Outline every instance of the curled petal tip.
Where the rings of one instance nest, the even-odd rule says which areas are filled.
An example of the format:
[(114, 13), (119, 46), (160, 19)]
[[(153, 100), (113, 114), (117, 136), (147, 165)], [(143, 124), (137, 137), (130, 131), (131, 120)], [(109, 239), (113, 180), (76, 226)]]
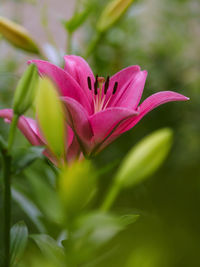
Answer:
[(189, 101), (190, 99), (190, 98), (181, 94), (176, 93), (179, 95), (179, 99), (177, 100), (182, 101)]
[(141, 71), (143, 72), (146, 77), (148, 75), (148, 71), (146, 70)]
[(139, 65), (134, 65), (133, 68), (134, 66), (136, 71), (140, 71), (141, 69)]
[(10, 120), (6, 118), (5, 117), (4, 122), (9, 124), (10, 122), (11, 124), (11, 120)]
[(148, 75), (148, 71), (147, 70), (143, 70), (141, 71), (140, 69), (140, 73), (141, 77), (140, 75), (141, 79), (147, 80), (146, 79)]
[(28, 60), (27, 63), (28, 65), (33, 64), (34, 64), (34, 60)]

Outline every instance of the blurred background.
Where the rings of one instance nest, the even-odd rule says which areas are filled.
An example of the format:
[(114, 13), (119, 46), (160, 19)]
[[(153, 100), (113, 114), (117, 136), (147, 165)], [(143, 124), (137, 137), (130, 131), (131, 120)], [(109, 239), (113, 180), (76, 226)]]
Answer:
[[(93, 51), (87, 59), (95, 73), (101, 76), (111, 75), (123, 68), (130, 65), (140, 65), (142, 69), (148, 70), (148, 77), (144, 92), (143, 99), (152, 94), (162, 90), (169, 90), (176, 91), (190, 97), (190, 101), (182, 103), (169, 103), (148, 114), (136, 127), (122, 136), (101, 153), (94, 161), (97, 168), (108, 165), (111, 161), (115, 161), (115, 167), (100, 177), (99, 182), (100, 189), (98, 195), (102, 196), (107, 190), (112, 181), (112, 175), (121, 161), (133, 145), (153, 131), (162, 127), (171, 127), (174, 131), (174, 142), (172, 150), (167, 160), (155, 175), (133, 189), (125, 190), (121, 193), (114, 205), (113, 210), (119, 212), (125, 209), (141, 214), (141, 218), (107, 245), (112, 248), (112, 252), (104, 261), (94, 266), (163, 267), (193, 267), (200, 266), (199, 252), (200, 248), (200, 2), (196, 0), (139, 0), (133, 2), (123, 17), (102, 36)], [(76, 8), (88, 8), (88, 16), (84, 23), (72, 37), (72, 46), (71, 53), (84, 56), (89, 44), (95, 37), (97, 20), (108, 1), (88, 0), (81, 1), (59, 0), (1, 0), (0, 7), (0, 15), (7, 17), (24, 26), (43, 50), (47, 58), (54, 63), (62, 65), (62, 56), (71, 50), (67, 44), (69, 36), (63, 22), (71, 18)], [(37, 55), (28, 54), (15, 48), (1, 38), (0, 43), (0, 108), (10, 107), (15, 86), (26, 65), (26, 61), (31, 58), (38, 58)], [(35, 174), (41, 179), (50, 181), (54, 174), (51, 168), (42, 160), (37, 160), (26, 172), (15, 178), (13, 183), (26, 189), (28, 193), (34, 195), (30, 186)], [(21, 207), (15, 201), (13, 212), (13, 217), (16, 221), (23, 219), (28, 224), (30, 232), (36, 233), (37, 229), (29, 220)], [(18, 133), (18, 141), (16, 146), (28, 146), (27, 141)], [(8, 127), (1, 119), (0, 124), (2, 133), (7, 134)], [(95, 205), (100, 205), (98, 196)]]

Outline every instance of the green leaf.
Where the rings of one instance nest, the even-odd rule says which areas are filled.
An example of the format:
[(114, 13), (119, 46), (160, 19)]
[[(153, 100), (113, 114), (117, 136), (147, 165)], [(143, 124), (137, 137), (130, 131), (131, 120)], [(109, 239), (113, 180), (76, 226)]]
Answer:
[(117, 234), (124, 229), (126, 224), (124, 220), (119, 217), (118, 216), (107, 213), (101, 212), (93, 212), (91, 213), (80, 217), (76, 223), (76, 229), (77, 229), (74, 236), (77, 241), (78, 245), (80, 249), (84, 249), (85, 248), (93, 250), (103, 245), (109, 241)]
[(7, 150), (7, 144), (3, 137), (3, 136), (0, 135), (0, 149), (2, 152)]
[(42, 214), (35, 204), (22, 192), (19, 189), (15, 188), (12, 187), (12, 197), (13, 199), (21, 208), (34, 224), (40, 232), (46, 232), (45, 228), (41, 220), (40, 219), (42, 216)]
[(38, 159), (42, 159), (43, 158), (43, 154), (44, 148), (42, 147), (30, 147), (26, 148), (20, 148), (14, 156), (13, 163), (13, 172), (14, 174), (18, 174), (21, 172), (35, 161)]
[(61, 204), (57, 194), (54, 188), (50, 186), (50, 184), (46, 181), (40, 177), (36, 176), (34, 172), (29, 171), (27, 178), (28, 182), (29, 182), (32, 194), (34, 199), (34, 203), (37, 205), (47, 218), (53, 222), (58, 224), (62, 222), (63, 216), (63, 212)]
[(128, 187), (133, 186), (143, 181), (155, 172), (159, 168), (166, 158), (169, 152), (172, 145), (173, 133), (171, 129), (167, 128), (162, 129), (158, 130), (146, 137), (135, 146), (133, 148), (124, 159), (116, 176), (116, 180), (115, 181), (117, 185), (124, 187)]
[(22, 256), (25, 250), (27, 244), (28, 236), (28, 230), (24, 222), (18, 222), (18, 223), (14, 225), (11, 229), (10, 233), (11, 239), (10, 248), (11, 262), (11, 266), (15, 267), (17, 263), (18, 263)]
[(76, 30), (84, 23), (88, 16), (91, 11), (91, 9), (89, 8), (87, 8), (81, 12), (75, 14), (71, 19), (67, 21), (63, 21), (63, 24), (67, 31), (71, 33), (72, 33)]
[(124, 226), (126, 226), (130, 224), (132, 224), (136, 222), (140, 216), (141, 215), (131, 214), (127, 214), (129, 215), (124, 215), (120, 218), (121, 222)]
[(56, 265), (56, 267), (60, 266), (64, 266), (65, 261), (65, 257), (64, 250), (60, 245), (59, 247), (57, 243), (54, 239), (47, 235), (43, 234), (36, 234), (30, 236), (35, 242), (40, 249), (43, 255), (49, 260), (53, 261)]
[[(107, 213), (101, 212), (91, 212), (80, 217), (75, 221), (74, 226), (73, 232), (71, 232), (70, 239), (64, 240), (63, 243), (66, 249), (68, 259), (70, 256), (75, 257), (78, 265), (82, 266), (81, 264), (84, 262), (88, 262), (95, 259), (99, 250), (116, 236), (120, 231), (124, 230), (127, 225), (132, 221), (133, 222), (133, 218), (129, 219), (125, 219), (122, 217)], [(111, 251), (106, 251), (109, 253)], [(136, 220), (135, 216), (134, 220)], [(77, 255), (79, 255), (77, 259)]]

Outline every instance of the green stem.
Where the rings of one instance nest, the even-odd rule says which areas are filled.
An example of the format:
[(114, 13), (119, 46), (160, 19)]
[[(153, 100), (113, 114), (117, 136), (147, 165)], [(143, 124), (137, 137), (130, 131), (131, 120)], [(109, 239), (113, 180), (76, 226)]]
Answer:
[(102, 36), (102, 33), (98, 32), (96, 36), (91, 42), (88, 47), (86, 54), (86, 58), (88, 58), (92, 53), (95, 49), (99, 42)]
[[(67, 31), (68, 32), (67, 39), (66, 50), (67, 54), (72, 54), (73, 50), (72, 52), (72, 42), (73, 32)], [(74, 13), (73, 11), (73, 16), (77, 13), (80, 6), (79, 0), (77, 0), (75, 4)]]
[(67, 54), (71, 54), (72, 52), (72, 36), (73, 36), (71, 32), (68, 31), (67, 42), (67, 47), (66, 48)]
[(102, 211), (108, 211), (111, 207), (117, 196), (119, 192), (121, 187), (119, 183), (115, 183), (111, 188), (106, 197), (100, 209)]
[(5, 252), (4, 265), (5, 267), (9, 267), (10, 265), (10, 236), (11, 216), (11, 158), (7, 153), (3, 155), (3, 164), (4, 184), (4, 246)]
[(10, 237), (11, 217), (11, 163), (12, 159), (10, 153), (14, 140), (15, 133), (19, 117), (18, 115), (14, 114), (13, 117), (10, 128), (8, 140), (8, 144), (7, 148), (2, 149), (3, 163), (3, 167), (4, 187), (4, 246), (5, 250), (4, 267), (10, 267)]
[(13, 118), (11, 123), (10, 130), (8, 140), (8, 151), (9, 153), (11, 149), (14, 141), (14, 138), (17, 125), (19, 118), (19, 116), (15, 114), (14, 113)]

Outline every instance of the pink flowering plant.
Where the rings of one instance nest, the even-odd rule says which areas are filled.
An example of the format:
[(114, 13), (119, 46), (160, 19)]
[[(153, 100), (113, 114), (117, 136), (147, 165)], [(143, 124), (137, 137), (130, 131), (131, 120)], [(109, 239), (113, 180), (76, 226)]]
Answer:
[[(106, 77), (100, 77), (101, 73), (95, 75), (84, 57), (68, 54), (64, 56), (64, 68), (60, 67), (45, 59), (43, 54), (25, 33), (7, 21), (2, 20), (2, 32), (9, 41), (19, 48), (33, 52), (41, 59), (32, 59), (28, 61), (28, 66), (17, 86), (12, 108), (1, 109), (0, 114), (9, 128), (8, 140), (0, 136), (0, 144), (4, 185), (4, 247), (2, 261), (3, 267), (16, 266), (27, 266), (28, 262), (33, 266), (85, 266), (89, 264), (95, 265), (105, 253), (100, 252), (102, 247), (112, 241), (115, 236), (138, 219), (140, 214), (136, 212), (128, 214), (124, 211), (120, 214), (112, 212), (111, 208), (120, 191), (124, 188), (132, 187), (140, 183), (154, 173), (164, 161), (171, 148), (173, 136), (173, 131), (168, 128), (158, 130), (146, 137), (133, 147), (124, 159), (118, 166), (118, 171), (114, 174), (111, 186), (102, 196), (98, 196), (98, 183), (99, 173), (93, 163), (96, 156), (123, 134), (130, 130), (134, 133), (134, 127), (148, 113), (159, 106), (168, 102), (179, 101), (187, 101), (188, 97), (174, 91), (162, 91), (156, 92), (142, 101), (141, 100), (148, 72), (135, 65), (124, 68), (112, 76), (108, 73)], [(29, 178), (35, 195), (35, 203), (28, 197), (29, 193), (21, 189), (20, 185), (12, 187), (13, 177), (26, 171), (29, 165), (39, 158), (54, 174), (54, 183), (51, 187), (35, 175)], [(110, 4), (102, 14), (97, 26), (97, 36), (88, 47), (87, 56), (91, 55), (98, 43), (99, 38), (115, 24), (132, 2), (128, 1), (123, 2), (118, 0)], [(22, 208), (37, 229), (37, 233), (28, 233), (28, 229), (24, 221), (11, 226), (11, 195)], [(17, 127), (30, 144), (29, 148), (24, 150), (24, 154), (13, 147)], [(69, 40), (76, 28), (73, 19), (79, 25), (87, 15), (88, 10), (72, 18), (66, 25)], [(24, 115), (33, 105), (34, 109), (31, 117)], [(54, 225), (54, 231), (48, 230), (48, 224)], [(14, 34), (19, 36), (15, 44)], [(37, 246), (37, 250), (33, 249), (33, 241)], [(68, 43), (69, 53), (72, 45)], [(28, 242), (30, 249), (26, 249)]]
[[(147, 71), (141, 71), (140, 66), (130, 66), (120, 71), (111, 77), (104, 78), (97, 75), (95, 77), (87, 62), (81, 56), (65, 55), (65, 65), (64, 70), (46, 61), (38, 60), (32, 60), (28, 63), (35, 64), (41, 77), (49, 77), (55, 84), (60, 96), (60, 100), (64, 103), (67, 120), (68, 143), (66, 145), (66, 156), (69, 161), (75, 158), (79, 158), (83, 154), (87, 159), (99, 152), (125, 132), (131, 129), (149, 112), (158, 106), (171, 101), (186, 101), (188, 98), (178, 93), (170, 91), (163, 91), (156, 93), (140, 103), (147, 75)], [(37, 121), (27, 117), (22, 117), (18, 127), (32, 145), (44, 145), (45, 143), (40, 133)], [(8, 120), (12, 119), (13, 110), (0, 110), (0, 116)]]

